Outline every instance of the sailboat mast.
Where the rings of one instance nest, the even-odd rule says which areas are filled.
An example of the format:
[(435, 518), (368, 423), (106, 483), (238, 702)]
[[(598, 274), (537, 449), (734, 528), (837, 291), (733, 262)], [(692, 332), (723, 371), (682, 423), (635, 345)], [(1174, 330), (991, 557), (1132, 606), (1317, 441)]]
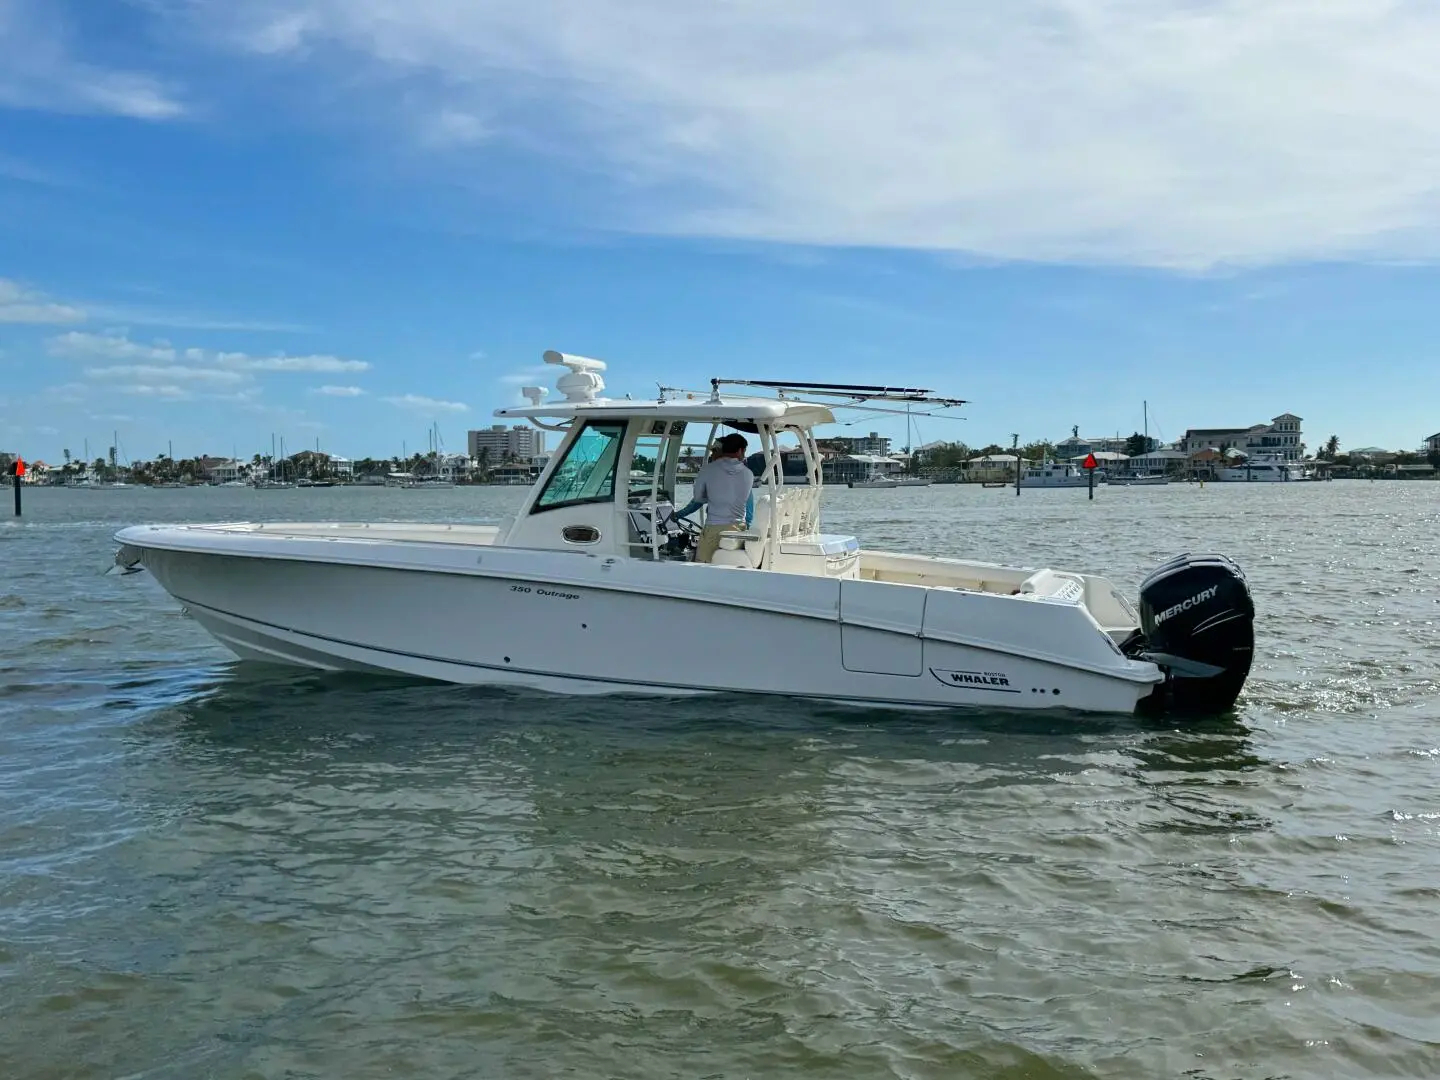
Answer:
[(911, 407), (908, 402), (906, 408), (907, 430), (906, 442), (907, 458), (907, 473), (913, 475), (915, 470), (914, 467), (914, 452), (912, 426)]

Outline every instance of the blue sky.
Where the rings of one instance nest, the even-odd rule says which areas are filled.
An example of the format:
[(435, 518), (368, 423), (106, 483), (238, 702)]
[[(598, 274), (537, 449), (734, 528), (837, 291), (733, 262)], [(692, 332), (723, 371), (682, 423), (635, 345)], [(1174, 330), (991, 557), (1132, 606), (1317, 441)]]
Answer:
[[(1134, 431), (1148, 399), (1153, 434), (1301, 414), (1311, 449), (1332, 432), (1345, 444), (1411, 447), (1440, 427), (1440, 272), (1440, 13), (1430, 5), (1166, 0), (912, 0), (901, 9), (860, 0), (487, 0), (0, 0), (0, 447), (55, 461), (63, 448), (100, 454), (116, 428), (126, 456), (268, 451), (272, 435), (358, 457), (424, 447), (433, 421), (451, 449), (531, 380), (547, 347), (606, 358), (611, 391), (648, 395), (656, 383), (702, 385), (711, 375), (917, 384), (972, 399), (961, 420), (925, 422), (919, 437), (985, 442)], [(903, 435), (904, 421), (861, 417), (852, 428)]]

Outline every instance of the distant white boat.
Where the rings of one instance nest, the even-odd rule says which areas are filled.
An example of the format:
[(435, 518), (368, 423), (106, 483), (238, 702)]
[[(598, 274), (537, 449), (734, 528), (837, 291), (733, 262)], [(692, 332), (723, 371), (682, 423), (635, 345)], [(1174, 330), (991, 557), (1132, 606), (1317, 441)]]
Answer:
[(1037, 466), (1026, 467), (1022, 473), (1019, 486), (1023, 488), (1088, 488), (1090, 481), (1084, 470), (1070, 464), (1050, 462)]
[[(907, 403), (906, 411), (907, 429), (907, 443), (908, 467), (913, 468), (915, 455), (913, 425), (910, 407)], [(898, 487), (929, 487), (933, 481), (927, 477), (912, 477), (898, 479)]]
[[(1163, 473), (1137, 473), (1139, 474), (1123, 475), (1107, 479), (1108, 484), (1123, 486), (1155, 486), (1169, 484), (1169, 478)], [(1144, 446), (1148, 456), (1151, 446), (1148, 434), (1148, 400), (1142, 403), (1144, 419)]]
[(1225, 467), (1219, 470), (1217, 479), (1223, 482), (1290, 482), (1302, 479), (1305, 471), (1303, 466), (1272, 456), (1256, 456), (1238, 464)]
[(862, 461), (865, 466), (865, 472), (858, 478), (848, 481), (848, 487), (859, 489), (892, 489), (900, 486), (900, 480), (881, 471), (879, 467), (881, 459), (858, 457), (852, 460)]
[(1163, 474), (1151, 473), (1149, 474), (1138, 474), (1131, 476), (1118, 476), (1109, 478), (1107, 482), (1111, 485), (1122, 486), (1148, 486), (1165, 485), (1170, 482), (1168, 477)]

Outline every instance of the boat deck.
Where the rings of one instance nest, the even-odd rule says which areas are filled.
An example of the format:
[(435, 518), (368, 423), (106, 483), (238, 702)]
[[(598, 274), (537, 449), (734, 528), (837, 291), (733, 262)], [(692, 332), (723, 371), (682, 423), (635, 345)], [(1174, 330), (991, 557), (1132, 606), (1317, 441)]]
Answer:
[(493, 546), (500, 532), (500, 526), (452, 523), (404, 522), (230, 522), (211, 524), (189, 525), (183, 527), (201, 532), (246, 534), (263, 536), (419, 543), (436, 543), (456, 545)]
[[(1009, 566), (954, 558), (860, 550), (857, 577), (862, 580), (1082, 603), (1108, 633), (1137, 626), (1137, 613), (1108, 580), (1087, 575), (1063, 573), (1044, 568)], [(404, 522), (233, 522), (179, 527), (200, 532), (346, 541), (467, 546), (495, 546), (501, 526), (457, 523)], [(794, 572), (786, 570), (764, 570), (777, 573)]]

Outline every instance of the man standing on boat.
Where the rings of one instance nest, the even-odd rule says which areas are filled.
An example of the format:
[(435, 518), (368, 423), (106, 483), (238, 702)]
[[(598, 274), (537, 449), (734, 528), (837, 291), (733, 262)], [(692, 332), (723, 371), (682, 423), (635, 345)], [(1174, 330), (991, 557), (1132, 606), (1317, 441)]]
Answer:
[(747, 501), (751, 495), (755, 475), (744, 461), (748, 443), (742, 434), (730, 433), (719, 440), (720, 453), (697, 472), (694, 483), (692, 501), (677, 517), (685, 517), (701, 504), (706, 508), (705, 524), (697, 545), (696, 561), (709, 563), (718, 549), (721, 533), (745, 528)]

